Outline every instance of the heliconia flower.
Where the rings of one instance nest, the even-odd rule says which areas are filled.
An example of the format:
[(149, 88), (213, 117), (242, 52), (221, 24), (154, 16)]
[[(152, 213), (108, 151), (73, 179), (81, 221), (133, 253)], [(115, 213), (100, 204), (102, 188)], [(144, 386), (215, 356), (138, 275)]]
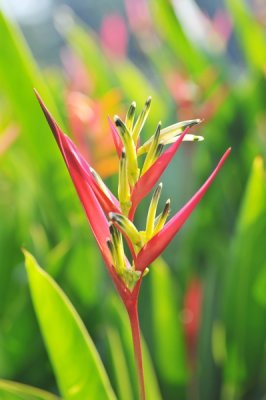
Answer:
[[(40, 104), (62, 154), (98, 245), (109, 272), (124, 303), (130, 319), (141, 391), (141, 398), (145, 400), (145, 395), (142, 364), (137, 306), (139, 291), (142, 279), (147, 273), (150, 265), (164, 250), (186, 221), (213, 181), (231, 150), (227, 150), (210, 176), (192, 198), (166, 223), (170, 210), (170, 199), (166, 203), (161, 212), (157, 216), (157, 210), (162, 189), (162, 182), (155, 188), (148, 211), (145, 230), (141, 231), (134, 225), (134, 217), (135, 211), (140, 202), (154, 187), (176, 153), (183, 140), (200, 140), (204, 138), (187, 133), (190, 127), (201, 122), (200, 120), (188, 120), (162, 129), (159, 123), (153, 136), (140, 146), (140, 134), (148, 116), (152, 99), (148, 98), (140, 115), (135, 119), (136, 105), (134, 101), (130, 106), (124, 122), (117, 116), (110, 123), (112, 136), (119, 160), (118, 198), (110, 191), (95, 170), (87, 163), (74, 144), (62, 131), (51, 115), (37, 93)], [(127, 259), (124, 249), (124, 239), (127, 244), (131, 254), (132, 260)], [(139, 157), (146, 153), (144, 161), (140, 164)], [(165, 146), (170, 145), (165, 151)]]

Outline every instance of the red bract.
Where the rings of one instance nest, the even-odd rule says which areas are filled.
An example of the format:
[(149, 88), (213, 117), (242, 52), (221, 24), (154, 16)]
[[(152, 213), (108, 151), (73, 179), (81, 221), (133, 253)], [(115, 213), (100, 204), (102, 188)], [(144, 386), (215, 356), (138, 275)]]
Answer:
[[(143, 277), (148, 271), (148, 267), (164, 250), (188, 218), (211, 184), (231, 150), (227, 150), (210, 176), (196, 193), (170, 221), (166, 224), (171, 204), (167, 201), (162, 212), (156, 216), (158, 204), (163, 184), (159, 184), (153, 194), (148, 212), (145, 231), (139, 231), (134, 224), (134, 213), (139, 203), (153, 188), (171, 161), (183, 140), (202, 140), (202, 137), (187, 134), (189, 127), (198, 124), (201, 120), (189, 120), (175, 124), (161, 130), (161, 124), (158, 124), (155, 134), (139, 148), (140, 134), (150, 110), (151, 98), (148, 98), (141, 113), (135, 122), (136, 105), (134, 101), (130, 106), (124, 122), (116, 115), (114, 119), (115, 125), (109, 120), (113, 139), (119, 160), (118, 200), (110, 191), (98, 175), (85, 160), (71, 140), (63, 133), (37, 94), (40, 104), (62, 154), (106, 265), (129, 315), (131, 326), (140, 386), (141, 399), (145, 400), (145, 392), (140, 341), (140, 334), (137, 307), (139, 291)], [(131, 263), (125, 255), (123, 236), (127, 243), (132, 257)], [(146, 153), (146, 157), (141, 168), (138, 157)], [(168, 149), (163, 151), (168, 143), (172, 143)]]
[(231, 150), (230, 147), (222, 157), (214, 171), (212, 173), (202, 186), (196, 193), (183, 207), (164, 227), (161, 231), (150, 240), (141, 250), (137, 257), (136, 264), (137, 269), (142, 270), (144, 269), (158, 257), (164, 250), (182, 226), (186, 221), (209, 187), (210, 186)]

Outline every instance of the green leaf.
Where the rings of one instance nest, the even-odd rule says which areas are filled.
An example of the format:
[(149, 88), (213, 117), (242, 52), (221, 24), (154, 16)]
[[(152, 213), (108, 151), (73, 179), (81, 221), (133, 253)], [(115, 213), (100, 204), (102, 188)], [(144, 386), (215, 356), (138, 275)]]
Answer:
[(162, 119), (166, 113), (166, 108), (164, 103), (149, 80), (144, 75), (128, 58), (121, 61), (116, 62), (108, 59), (101, 48), (101, 44), (99, 39), (95, 33), (79, 21), (77, 17), (72, 15), (72, 21), (68, 29), (62, 32), (64, 36), (74, 51), (83, 62), (87, 69), (94, 83), (95, 91), (97, 88), (97, 95), (102, 95), (113, 88), (114, 85), (119, 86), (130, 101), (136, 101), (139, 107), (142, 107), (147, 97), (151, 95), (153, 100), (151, 116), (150, 120), (154, 118), (154, 123), (158, 122), (158, 114)]
[(265, 46), (266, 36), (265, 31), (263, 28), (255, 18), (248, 10), (247, 6), (243, 0), (227, 0), (226, 3), (229, 10), (233, 19), (233, 25), (235, 28), (240, 40), (240, 44), (241, 44), (246, 57), (247, 62), (252, 68), (264, 70), (263, 69), (265, 66)]
[[(59, 12), (56, 20), (58, 28), (60, 32), (70, 45), (79, 58), (83, 61), (86, 68), (89, 72), (91, 78), (94, 85), (94, 95), (104, 95), (113, 85), (114, 81), (114, 77), (107, 61), (101, 49), (101, 45), (95, 33), (84, 24), (70, 9), (65, 8)], [(63, 23), (67, 17), (68, 21), (68, 24)]]
[(56, 154), (55, 150), (56, 146), (52, 145), (53, 141), (47, 124), (33, 92), (34, 86), (43, 95), (49, 107), (58, 121), (59, 117), (54, 103), (30, 52), (19, 29), (15, 26), (14, 22), (10, 23), (0, 11), (0, 52), (1, 56), (0, 71), (0, 84), (1, 90), (12, 109), (12, 118), (17, 121), (22, 131), (18, 141), (22, 141), (32, 156), (32, 158), (37, 165), (44, 165), (53, 154)]
[(179, 316), (180, 310), (175, 293), (176, 289), (173, 284), (173, 279), (166, 263), (160, 258), (153, 263), (151, 270), (152, 312), (152, 320), (154, 343), (155, 358), (157, 367), (160, 372), (161, 378), (168, 384), (179, 386), (184, 386), (188, 377), (188, 371), (186, 361), (186, 349), (183, 328)]
[(35, 259), (29, 253), (25, 251), (26, 265), (29, 281), (31, 294), (34, 306), (41, 329), (61, 393), (64, 399), (69, 400), (82, 400), (86, 399), (97, 400), (114, 400), (115, 398), (103, 365), (90, 337), (77, 313), (63, 292), (47, 273), (39, 267)]
[(148, 120), (146, 121), (152, 126), (158, 123), (158, 115), (163, 121), (166, 114), (166, 109), (165, 105), (163, 101), (156, 92), (156, 90), (140, 70), (129, 60), (125, 58), (125, 60), (113, 64), (113, 68), (114, 72), (117, 76), (117, 80), (122, 88), (125, 94), (130, 101), (134, 100), (137, 104), (139, 111), (143, 106), (145, 101), (148, 96), (152, 96), (152, 105)]
[(59, 398), (49, 393), (39, 389), (18, 383), (4, 380), (0, 380), (0, 396), (1, 400), (59, 400)]
[(254, 161), (252, 171), (247, 186), (245, 195), (242, 202), (237, 228), (239, 234), (244, 231), (248, 229), (254, 223), (258, 220), (260, 216), (265, 210), (266, 206), (265, 202), (266, 198), (265, 189), (265, 175), (263, 163), (263, 159), (261, 157), (257, 157)]
[(265, 175), (262, 158), (257, 157), (254, 161), (242, 203), (235, 234), (232, 244), (228, 266), (225, 270), (225, 287), (223, 291), (224, 319), (226, 330), (226, 344), (227, 356), (224, 367), (225, 382), (231, 391), (237, 392), (241, 390), (252, 381), (255, 385), (260, 376), (256, 371), (260, 371), (263, 360), (263, 353), (266, 329), (265, 310), (261, 293), (264, 282), (257, 283), (263, 278), (265, 266), (265, 250), (264, 245), (266, 237), (266, 194)]
[(254, 287), (253, 294), (254, 292), (254, 297), (260, 305), (261, 304), (265, 309), (266, 307), (266, 264), (265, 262), (264, 267), (262, 267), (262, 271), (259, 273), (255, 282)]
[(118, 398), (121, 399), (134, 400), (130, 378), (130, 375), (121, 340), (118, 332), (115, 328), (111, 326), (107, 328), (107, 337), (109, 346), (110, 356), (114, 373), (117, 388)]
[(207, 65), (207, 64), (203, 55), (189, 40), (185, 34), (175, 14), (171, 1), (165, 0), (150, 0), (151, 9), (153, 13), (155, 24), (164, 40), (172, 49), (179, 61), (181, 61), (191, 74), (196, 77), (201, 75)]

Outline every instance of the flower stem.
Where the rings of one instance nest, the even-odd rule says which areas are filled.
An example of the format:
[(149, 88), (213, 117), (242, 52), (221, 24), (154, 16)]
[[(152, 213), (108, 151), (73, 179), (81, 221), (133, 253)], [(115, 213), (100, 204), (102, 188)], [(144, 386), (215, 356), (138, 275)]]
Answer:
[(140, 329), (138, 313), (138, 308), (137, 299), (129, 306), (127, 306), (127, 310), (129, 317), (130, 322), (133, 341), (135, 360), (137, 370), (139, 386), (140, 396), (140, 400), (145, 400), (146, 398), (145, 392), (144, 375), (143, 365), (142, 358), (141, 339), (140, 334)]

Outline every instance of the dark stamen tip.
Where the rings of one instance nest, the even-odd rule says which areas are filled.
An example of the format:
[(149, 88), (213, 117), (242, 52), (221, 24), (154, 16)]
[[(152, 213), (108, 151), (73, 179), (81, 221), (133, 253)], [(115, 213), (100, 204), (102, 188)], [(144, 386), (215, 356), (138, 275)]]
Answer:
[(153, 97), (149, 96), (146, 101), (145, 104), (147, 106), (149, 106), (151, 104), (152, 98)]

